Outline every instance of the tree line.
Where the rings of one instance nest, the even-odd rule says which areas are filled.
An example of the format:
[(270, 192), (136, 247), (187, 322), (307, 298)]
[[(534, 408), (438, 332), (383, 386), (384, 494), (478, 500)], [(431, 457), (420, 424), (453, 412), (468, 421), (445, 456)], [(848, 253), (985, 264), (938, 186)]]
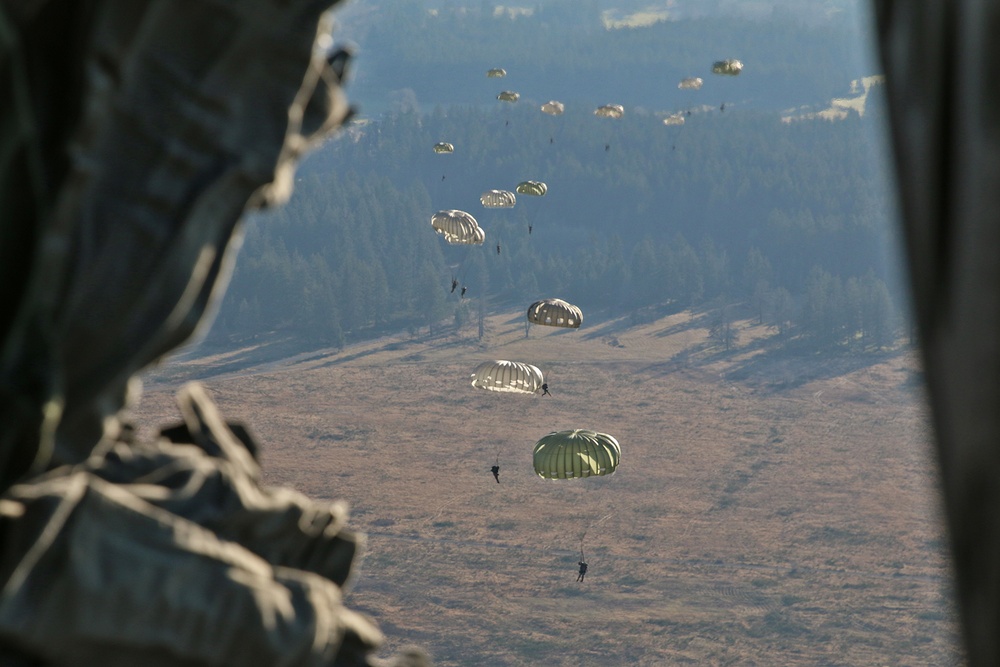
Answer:
[[(242, 256), (213, 331), (216, 338), (285, 329), (312, 343), (339, 345), (390, 330), (464, 325), (483, 311), (527, 305), (538, 298), (561, 297), (590, 312), (631, 314), (637, 321), (668, 309), (738, 302), (760, 322), (823, 347), (848, 345), (868, 349), (890, 344), (900, 331), (903, 293), (895, 278), (894, 211), (889, 194), (888, 166), (870, 144), (882, 135), (878, 100), (869, 114), (837, 122), (809, 121), (782, 123), (776, 113), (696, 109), (681, 127), (665, 127), (655, 113), (636, 112), (618, 121), (595, 118), (588, 110), (553, 118), (527, 107), (466, 107), (394, 113), (354, 128), (313, 155), (300, 169), (294, 197), (283, 209), (250, 219)], [(488, 235), (484, 246), (450, 246), (429, 227), (431, 214), (446, 207), (467, 210), (475, 216)], [(513, 189), (520, 180), (543, 180), (550, 188), (544, 197), (519, 196), (513, 209), (484, 209), (478, 199), (486, 189)], [(437, 140), (455, 143), (455, 154), (438, 156), (430, 149)], [(450, 291), (453, 279), (468, 291)]]

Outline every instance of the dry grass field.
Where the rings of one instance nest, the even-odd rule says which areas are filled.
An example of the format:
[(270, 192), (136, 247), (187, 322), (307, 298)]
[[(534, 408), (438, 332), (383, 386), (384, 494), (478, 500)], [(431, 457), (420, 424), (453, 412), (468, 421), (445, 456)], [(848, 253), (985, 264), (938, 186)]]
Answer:
[[(255, 347), (212, 356), (181, 355), (147, 375), (145, 397), (134, 413), (146, 425), (176, 421), (171, 395), (180, 381), (204, 381), (229, 420), (246, 422), (261, 443), (267, 482), (292, 486), (316, 498), (347, 500), (355, 528), (368, 534), (368, 552), (349, 598), (352, 605), (376, 618), (387, 635), (386, 652), (408, 644), (422, 645), (439, 665), (959, 665), (932, 455), (917, 363), (909, 352), (875, 358), (794, 356), (773, 348), (770, 331), (741, 321), (739, 349), (725, 353), (708, 345), (703, 319), (687, 311), (634, 327), (626, 320), (587, 322), (578, 332), (534, 327), (526, 339), (520, 311), (491, 317), (482, 344), (472, 328), (431, 337), (390, 337), (340, 350), (320, 350), (274, 360)], [(622, 445), (622, 465), (613, 477), (549, 482), (533, 475), (530, 452), (535, 441), (552, 430), (589, 428), (613, 434)], [(505, 358), (537, 364), (545, 373), (553, 396), (497, 395), (471, 388), (467, 377), (478, 361)], [(591, 569), (584, 584), (575, 582), (581, 542)], [(500, 485), (488, 470), (499, 456)]]

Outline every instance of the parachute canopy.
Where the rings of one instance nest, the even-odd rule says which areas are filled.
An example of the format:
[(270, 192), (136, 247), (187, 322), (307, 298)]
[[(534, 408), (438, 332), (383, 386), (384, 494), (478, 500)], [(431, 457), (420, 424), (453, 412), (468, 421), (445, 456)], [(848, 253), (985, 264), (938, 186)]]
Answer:
[(439, 142), (434, 145), (433, 149), (435, 153), (445, 153), (445, 154), (454, 152), (454, 148), (453, 144), (446, 142)]
[(451, 244), (467, 244), (482, 245), (485, 240), (485, 232), (479, 227), (477, 222), (471, 214), (460, 210), (442, 210), (433, 215), (431, 221), (432, 226), (438, 233), (442, 234), (447, 242)]
[(534, 303), (527, 309), (527, 318), (529, 322), (542, 325), (572, 328), (577, 328), (581, 326), (583, 317), (581, 311), (578, 307), (560, 299), (543, 299)]
[(622, 118), (624, 114), (624, 106), (617, 104), (609, 104), (598, 107), (593, 113), (597, 116), (618, 119)]
[(535, 472), (538, 476), (548, 479), (569, 479), (613, 474), (619, 464), (621, 453), (620, 444), (613, 436), (589, 430), (577, 429), (549, 433), (535, 444), (533, 455), (533, 464)]
[(728, 59), (721, 61), (716, 61), (713, 65), (712, 69), (713, 73), (717, 74), (733, 76), (739, 75), (743, 68), (743, 63), (736, 59)]
[(502, 68), (492, 68), (488, 70), (487, 75), (488, 78), (502, 78), (506, 76), (506, 70)]
[(697, 90), (701, 88), (703, 84), (703, 79), (699, 77), (688, 77), (681, 80), (678, 85), (678, 89), (684, 89)]
[(683, 125), (685, 122), (685, 116), (681, 113), (675, 113), (663, 119), (663, 124), (668, 126), (679, 125)]
[(539, 392), (544, 382), (543, 375), (540, 369), (530, 364), (503, 360), (485, 362), (476, 367), (471, 376), (471, 383), (473, 387), (497, 392), (533, 394)]
[(511, 91), (503, 91), (497, 95), (497, 99), (501, 101), (513, 103), (519, 101), (519, 93)]
[(551, 115), (563, 115), (566, 106), (560, 102), (552, 100), (540, 106), (541, 112)]
[(516, 190), (517, 193), (526, 195), (541, 196), (545, 195), (547, 191), (547, 186), (544, 182), (530, 180), (521, 182), (517, 185)]
[(490, 190), (482, 193), (480, 200), (483, 206), (487, 208), (510, 208), (516, 205), (516, 197), (514, 193), (504, 190)]

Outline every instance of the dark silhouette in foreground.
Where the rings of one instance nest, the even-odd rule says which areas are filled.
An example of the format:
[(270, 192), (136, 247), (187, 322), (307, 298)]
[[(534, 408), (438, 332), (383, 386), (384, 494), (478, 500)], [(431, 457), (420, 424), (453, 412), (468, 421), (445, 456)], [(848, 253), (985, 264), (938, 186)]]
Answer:
[(578, 576), (576, 582), (583, 582), (588, 569), (587, 563), (582, 560), (578, 562), (579, 569)]
[(491, 467), (491, 471), (497, 482), (498, 484), (499, 482), (499, 469), (500, 471), (499, 465), (494, 465)]

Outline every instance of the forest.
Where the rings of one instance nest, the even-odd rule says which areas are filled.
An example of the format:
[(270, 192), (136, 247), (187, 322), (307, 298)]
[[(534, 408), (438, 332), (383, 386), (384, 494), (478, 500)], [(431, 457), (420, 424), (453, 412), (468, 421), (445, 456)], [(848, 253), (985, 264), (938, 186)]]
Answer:
[[(888, 167), (871, 144), (882, 136), (879, 102), (872, 100), (869, 113), (836, 122), (817, 120), (783, 123), (777, 113), (696, 108), (682, 126), (665, 126), (655, 114), (632, 113), (619, 120), (595, 118), (588, 108), (554, 118), (524, 105), (488, 110), (469, 107), (390, 113), (355, 127), (308, 159), (297, 176), (296, 193), (286, 207), (250, 219), (242, 255), (212, 336), (247, 336), (284, 329), (312, 343), (339, 345), (387, 331), (464, 325), (481, 312), (527, 305), (540, 298), (559, 297), (581, 306), (585, 313), (630, 314), (638, 320), (689, 307), (738, 304), (759, 321), (818, 347), (845, 346), (866, 351), (891, 344), (902, 330), (902, 291), (898, 282)], [(487, 233), (482, 246), (449, 246), (430, 226), (431, 214), (444, 208), (470, 211)], [(514, 209), (485, 209), (478, 198), (487, 189), (510, 189), (527, 179), (545, 181), (549, 191), (542, 197), (519, 196)], [(440, 140), (455, 144), (453, 154), (435, 154), (431, 147)], [(464, 297), (450, 290), (453, 278), (468, 290)]]

